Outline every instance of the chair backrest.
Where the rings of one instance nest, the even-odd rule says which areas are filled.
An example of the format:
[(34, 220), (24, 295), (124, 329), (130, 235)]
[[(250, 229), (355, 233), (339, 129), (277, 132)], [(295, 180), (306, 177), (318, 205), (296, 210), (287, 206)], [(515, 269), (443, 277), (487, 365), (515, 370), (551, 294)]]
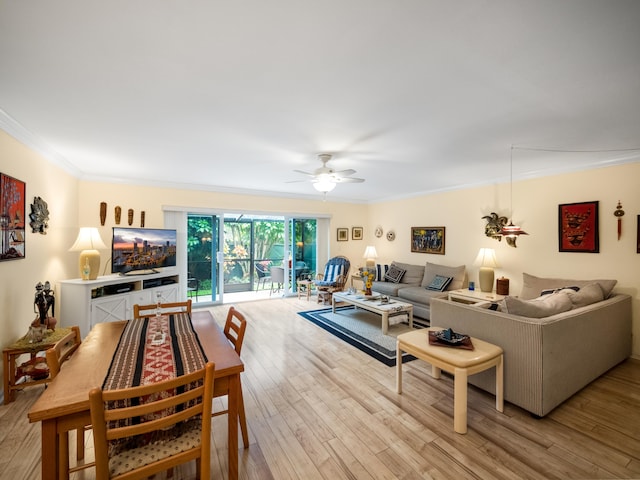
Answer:
[(255, 266), (256, 272), (259, 278), (261, 278), (269, 276), (269, 271), (268, 267), (263, 264), (259, 263), (256, 263)]
[[(132, 476), (126, 478), (145, 478), (191, 460), (196, 459), (201, 479), (210, 479), (211, 420), (214, 377), (214, 364), (209, 361), (203, 369), (165, 381), (117, 390), (92, 389), (89, 393), (89, 399), (94, 441), (97, 480), (115, 479), (127, 472)], [(110, 467), (110, 456), (127, 457), (127, 461), (113, 461)], [(160, 444), (149, 443), (149, 439), (163, 439)], [(148, 442), (144, 446), (142, 438)]]
[[(168, 313), (185, 312), (191, 315), (192, 307), (192, 300), (190, 299), (184, 302), (162, 303), (160, 305), (161, 311), (164, 313)], [(155, 315), (157, 307), (157, 304), (142, 305), (134, 304), (134, 319), (149, 317)]]
[(237, 354), (240, 355), (247, 324), (246, 317), (232, 306), (229, 308), (224, 329), (224, 333), (234, 347)]
[(78, 326), (72, 326), (71, 331), (46, 351), (46, 360), (49, 368), (50, 378), (55, 378), (59, 372), (61, 366), (75, 351), (81, 343), (81, 338), (80, 331)]
[(330, 258), (325, 266), (324, 274), (322, 280), (326, 283), (338, 282), (340, 277), (346, 278), (348, 274), (350, 267), (350, 262), (345, 256), (341, 256)]
[(277, 283), (284, 283), (284, 267), (272, 266), (270, 269), (270, 273), (272, 282)]

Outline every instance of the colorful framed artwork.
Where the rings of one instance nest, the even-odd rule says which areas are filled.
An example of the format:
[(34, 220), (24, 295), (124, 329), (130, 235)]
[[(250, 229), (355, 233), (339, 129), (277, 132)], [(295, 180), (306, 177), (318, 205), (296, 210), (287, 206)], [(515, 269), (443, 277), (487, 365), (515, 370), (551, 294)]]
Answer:
[(352, 227), (352, 240), (362, 240), (363, 238), (363, 228), (361, 227)]
[(640, 215), (638, 215), (637, 218), (637, 253), (640, 254)]
[(411, 252), (437, 254), (445, 255), (445, 227), (411, 227)]
[(348, 239), (348, 228), (338, 228), (337, 231), (337, 241), (347, 241)]
[(599, 236), (598, 201), (564, 204), (559, 205), (558, 221), (559, 247), (559, 252), (570, 252), (599, 253)]
[(25, 257), (25, 183), (21, 181), (4, 174), (0, 173), (0, 221), (1, 233), (0, 238), (0, 261), (9, 260), (20, 259)]

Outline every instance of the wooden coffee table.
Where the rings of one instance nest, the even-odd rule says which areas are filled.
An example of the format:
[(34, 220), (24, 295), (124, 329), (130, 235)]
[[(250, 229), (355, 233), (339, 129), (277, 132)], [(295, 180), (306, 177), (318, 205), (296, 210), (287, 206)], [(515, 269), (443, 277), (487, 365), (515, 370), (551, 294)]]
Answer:
[(496, 410), (503, 413), (503, 351), (500, 347), (478, 339), (470, 337), (475, 350), (470, 350), (429, 344), (428, 331), (436, 331), (443, 330), (443, 327), (432, 327), (397, 335), (397, 393), (402, 393), (402, 350), (432, 365), (432, 377), (440, 378), (441, 369), (454, 375), (454, 431), (463, 434), (467, 432), (467, 379), (469, 375), (475, 374), (493, 367), (496, 367)]
[(374, 293), (368, 297), (358, 293), (352, 294), (345, 292), (335, 292), (332, 297), (332, 312), (336, 313), (335, 307), (337, 302), (343, 302), (368, 311), (381, 315), (382, 321), (382, 333), (387, 335), (389, 326), (389, 318), (393, 316), (406, 313), (408, 315), (409, 327), (413, 328), (413, 305), (409, 303), (393, 300), (386, 304), (382, 304), (380, 298), (380, 294)]

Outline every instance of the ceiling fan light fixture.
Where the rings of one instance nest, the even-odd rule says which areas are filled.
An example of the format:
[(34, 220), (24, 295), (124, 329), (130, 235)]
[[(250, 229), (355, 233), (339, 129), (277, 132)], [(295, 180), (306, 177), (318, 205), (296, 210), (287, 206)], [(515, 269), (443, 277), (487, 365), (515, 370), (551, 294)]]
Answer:
[(318, 180), (313, 182), (313, 185), (316, 190), (320, 192), (325, 193), (332, 191), (336, 187), (336, 183), (329, 178), (318, 178)]

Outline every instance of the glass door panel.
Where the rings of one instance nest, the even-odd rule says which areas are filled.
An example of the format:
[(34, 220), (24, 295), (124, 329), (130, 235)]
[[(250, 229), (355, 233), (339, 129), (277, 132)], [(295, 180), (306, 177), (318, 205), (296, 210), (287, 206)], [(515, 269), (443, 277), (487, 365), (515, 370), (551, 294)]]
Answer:
[(218, 250), (219, 220), (217, 216), (211, 215), (201, 215), (189, 214), (187, 218), (188, 231), (187, 238), (187, 252), (188, 274), (192, 288), (188, 292), (189, 297), (198, 300), (215, 302), (218, 297), (218, 264), (216, 260), (216, 254)]

